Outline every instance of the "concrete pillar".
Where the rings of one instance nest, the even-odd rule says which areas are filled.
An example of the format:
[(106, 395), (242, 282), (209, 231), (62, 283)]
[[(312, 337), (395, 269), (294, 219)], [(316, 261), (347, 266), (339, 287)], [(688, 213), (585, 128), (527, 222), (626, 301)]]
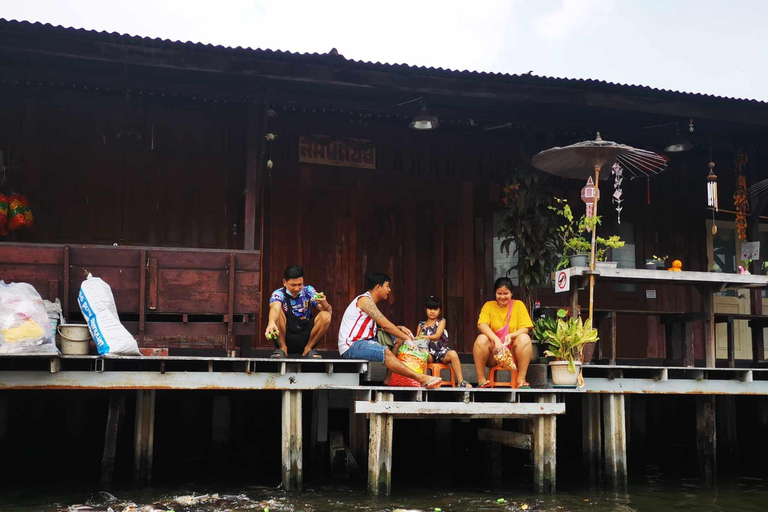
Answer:
[(717, 446), (715, 402), (713, 395), (696, 396), (696, 423), (697, 445), (697, 457), (699, 469), (705, 481), (706, 485), (710, 486), (715, 484), (716, 480), (716, 452)]
[(156, 390), (138, 390), (136, 404), (136, 417), (134, 439), (134, 479), (141, 481), (150, 481), (152, 476), (153, 449), (154, 439), (154, 425), (156, 394)]
[(282, 484), (284, 489), (290, 491), (302, 491), (303, 481), (302, 426), (302, 391), (282, 391)]
[(582, 398), (582, 432), (583, 460), (584, 468), (589, 471), (590, 480), (594, 482), (599, 481), (601, 474), (602, 450), (601, 415), (601, 399), (599, 394), (585, 394)]
[[(537, 492), (554, 494), (556, 489), (556, 416), (552, 415), (538, 416), (533, 420), (534, 424), (533, 448), (534, 454), (534, 486)], [(556, 403), (556, 394), (538, 394), (537, 403)]]
[[(382, 494), (389, 497), (391, 491), (392, 438), (393, 430), (393, 417), (388, 414), (370, 414), (369, 427), (368, 479), (368, 491), (373, 498)], [(377, 392), (377, 401), (392, 401), (394, 395), (390, 392)]]
[(124, 398), (116, 395), (110, 397), (107, 414), (107, 418), (104, 448), (102, 460), (101, 481), (102, 485), (111, 485), (113, 479), (117, 438), (122, 412), (124, 408)]
[(624, 395), (620, 394), (602, 394), (605, 470), (606, 476), (614, 487), (624, 488), (627, 484), (626, 429)]

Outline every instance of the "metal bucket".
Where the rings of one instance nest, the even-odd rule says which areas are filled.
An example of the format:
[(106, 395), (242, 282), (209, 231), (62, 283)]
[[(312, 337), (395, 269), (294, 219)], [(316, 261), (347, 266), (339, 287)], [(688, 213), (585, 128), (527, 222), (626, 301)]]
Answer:
[(68, 355), (88, 355), (91, 336), (88, 326), (85, 324), (61, 324), (58, 328), (59, 335), (61, 336), (61, 345), (62, 353)]

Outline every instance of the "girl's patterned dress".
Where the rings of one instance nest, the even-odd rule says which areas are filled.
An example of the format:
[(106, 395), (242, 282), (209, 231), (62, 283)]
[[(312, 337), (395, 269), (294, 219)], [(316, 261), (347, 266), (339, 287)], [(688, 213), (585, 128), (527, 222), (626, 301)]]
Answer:
[[(445, 356), (450, 349), (448, 345), (448, 331), (446, 326), (440, 339), (436, 341), (430, 340), (428, 342), (428, 349), (435, 363), (442, 363)], [(425, 321), (420, 322), (421, 334), (425, 336), (430, 336), (436, 334), (440, 322), (445, 319), (441, 319), (431, 326), (427, 326)]]

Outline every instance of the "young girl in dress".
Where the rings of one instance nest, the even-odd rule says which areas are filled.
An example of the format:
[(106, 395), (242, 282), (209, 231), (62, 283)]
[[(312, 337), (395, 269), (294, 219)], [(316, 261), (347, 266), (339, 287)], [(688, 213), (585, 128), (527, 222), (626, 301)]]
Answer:
[(429, 363), (439, 363), (450, 364), (453, 368), (457, 381), (460, 387), (471, 388), (472, 386), (464, 379), (462, 371), (459, 357), (456, 351), (449, 348), (448, 343), (448, 333), (446, 327), (446, 319), (440, 318), (441, 310), (441, 302), (437, 297), (431, 296), (426, 300), (425, 305), (427, 320), (419, 323), (416, 338), (424, 337), (427, 341), (430, 354), (429, 359)]

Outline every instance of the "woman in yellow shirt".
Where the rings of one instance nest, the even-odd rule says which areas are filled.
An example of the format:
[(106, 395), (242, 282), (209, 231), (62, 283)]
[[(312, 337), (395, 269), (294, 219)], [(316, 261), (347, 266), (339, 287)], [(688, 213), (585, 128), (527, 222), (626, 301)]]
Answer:
[[(530, 384), (526, 380), (527, 371), (532, 355), (531, 339), (528, 333), (533, 324), (525, 306), (521, 301), (512, 299), (512, 283), (509, 278), (503, 277), (496, 280), (494, 284), (496, 300), (486, 302), (482, 308), (477, 324), (480, 335), (476, 338), (473, 349), (473, 356), (477, 373), (479, 387), (489, 387), (490, 384), (485, 375), (486, 366), (490, 368), (498, 364), (493, 355), (494, 351), (501, 348), (502, 344), (511, 342), (511, 347), (518, 370), (518, 388), (530, 388)], [(502, 340), (496, 333), (504, 328), (505, 321), (509, 315), (508, 333)]]

